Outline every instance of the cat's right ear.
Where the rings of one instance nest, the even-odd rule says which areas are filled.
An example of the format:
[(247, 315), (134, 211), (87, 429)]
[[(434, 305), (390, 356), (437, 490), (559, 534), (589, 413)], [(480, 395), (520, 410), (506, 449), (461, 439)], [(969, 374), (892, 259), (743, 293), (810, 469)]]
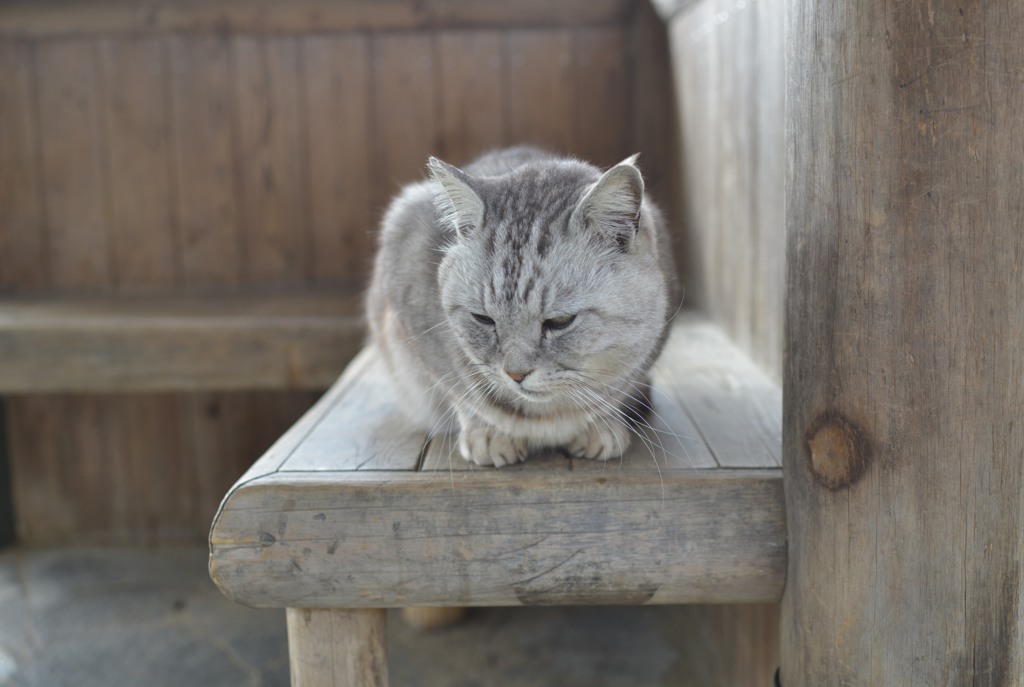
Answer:
[(440, 220), (445, 228), (456, 232), (461, 239), (481, 226), (484, 213), (484, 203), (472, 186), (472, 178), (463, 171), (436, 158), (430, 157), (427, 164), (432, 179), (440, 183), (442, 190), (435, 195), (434, 201), (440, 215)]
[(641, 213), (644, 196), (644, 182), (636, 164), (636, 154), (606, 171), (584, 196), (573, 212), (573, 218), (584, 226), (590, 228), (612, 240), (623, 250), (628, 250), (639, 230)]

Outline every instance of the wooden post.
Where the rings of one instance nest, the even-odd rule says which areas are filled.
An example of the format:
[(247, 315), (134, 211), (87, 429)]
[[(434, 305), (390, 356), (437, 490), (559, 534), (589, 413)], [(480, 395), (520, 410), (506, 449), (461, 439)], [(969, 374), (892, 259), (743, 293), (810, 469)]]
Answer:
[(340, 610), (336, 609), (302, 609), (288, 608), (287, 621), (292, 687), (388, 687), (385, 632), (387, 612), (383, 609)]
[(789, 0), (787, 60), (787, 304), (784, 429), (786, 493), (790, 553), (782, 623), (782, 684), (786, 687), (833, 685), (1020, 685), (1024, 671), (1024, 478), (1024, 34), (1024, 3), (957, 3), (940, 0), (820, 2)]

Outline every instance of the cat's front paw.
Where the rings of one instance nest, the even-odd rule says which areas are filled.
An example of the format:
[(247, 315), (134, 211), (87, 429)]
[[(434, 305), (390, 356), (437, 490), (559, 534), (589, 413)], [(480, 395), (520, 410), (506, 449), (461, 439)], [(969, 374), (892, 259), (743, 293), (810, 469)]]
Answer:
[(595, 460), (607, 460), (622, 456), (630, 445), (631, 436), (629, 430), (622, 424), (613, 420), (595, 422), (588, 426), (585, 432), (575, 438), (566, 448), (570, 455), (577, 458), (583, 458)]
[(528, 451), (527, 442), (501, 433), (489, 427), (477, 426), (471, 426), (462, 430), (459, 437), (459, 451), (465, 459), (478, 465), (500, 467), (520, 462), (526, 459)]

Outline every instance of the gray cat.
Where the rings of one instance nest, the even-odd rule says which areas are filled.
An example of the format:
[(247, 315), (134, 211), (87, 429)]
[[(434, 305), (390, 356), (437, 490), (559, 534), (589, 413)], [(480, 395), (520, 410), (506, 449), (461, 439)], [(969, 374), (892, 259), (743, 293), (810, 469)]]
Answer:
[(427, 163), (432, 179), (405, 187), (385, 214), (367, 306), (373, 341), (384, 356), (411, 419), (435, 434), (459, 424), (459, 451), (468, 461), (498, 467), (524, 460), (532, 449), (562, 447), (573, 456), (604, 460), (620, 456), (628, 448), (636, 401), (642, 402), (645, 376), (667, 336), (675, 277), (668, 236), (658, 209), (644, 197), (644, 183), (632, 157), (603, 173), (592, 165), (523, 147), (486, 154), (461, 170), (432, 157)]

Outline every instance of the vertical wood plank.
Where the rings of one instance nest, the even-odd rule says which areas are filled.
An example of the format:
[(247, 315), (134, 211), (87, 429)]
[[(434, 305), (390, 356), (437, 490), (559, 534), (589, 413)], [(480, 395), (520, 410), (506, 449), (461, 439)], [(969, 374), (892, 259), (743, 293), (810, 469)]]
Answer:
[(759, 69), (755, 79), (752, 106), (756, 120), (752, 125), (756, 131), (753, 167), (754, 183), (753, 195), (756, 250), (753, 302), (753, 357), (777, 381), (781, 381), (783, 364), (783, 326), (785, 307), (785, 195), (779, 171), (786, 168), (785, 129), (779, 122), (779, 113), (785, 112), (785, 6), (783, 0), (763, 0), (756, 5), (754, 22)]
[(382, 34), (372, 38), (373, 58), (375, 136), (379, 175), (376, 196), (376, 207), (382, 211), (389, 199), (405, 184), (423, 178), (427, 157), (438, 152), (437, 129), (437, 93), (433, 36), (420, 34)]
[(750, 352), (751, 280), (753, 266), (750, 199), (753, 195), (750, 185), (750, 85), (754, 54), (749, 28), (753, 13), (751, 4), (742, 12), (730, 13), (733, 3), (729, 0), (715, 0), (709, 5), (717, 18), (728, 16), (728, 20), (716, 23), (703, 48), (709, 51), (714, 61), (717, 79), (712, 78), (709, 96), (714, 99), (719, 118), (709, 118), (713, 143), (711, 162), (715, 169), (712, 201), (715, 207), (716, 223), (710, 227), (713, 273), (718, 275), (713, 313), (740, 346)]
[(607, 28), (579, 29), (576, 34), (576, 66), (577, 96), (574, 152), (586, 160), (602, 167), (612, 166), (635, 151), (629, 151), (629, 108), (632, 96), (627, 79), (627, 48), (624, 28)]
[(679, 654), (665, 684), (692, 685), (696, 687), (773, 687), (772, 678), (779, 664), (779, 604), (730, 604), (716, 605), (697, 604), (670, 609), (673, 615), (671, 639)]
[(176, 285), (178, 268), (175, 246), (176, 220), (173, 211), (170, 156), (170, 127), (165, 85), (167, 78), (163, 44), (159, 38), (116, 38), (101, 41), (100, 48), (103, 70), (105, 139), (108, 147), (115, 279), (119, 290), (125, 292), (167, 291)]
[[(107, 463), (108, 477), (112, 483), (111, 493), (132, 506), (130, 520), (115, 520), (110, 527), (110, 538), (154, 544), (163, 541), (182, 541), (190, 533), (184, 523), (191, 524), (189, 510), (195, 497), (195, 483), (190, 478), (191, 462), (185, 452), (176, 394), (134, 394), (129, 398), (116, 395), (106, 397), (119, 424), (109, 428), (112, 443), (118, 443), (121, 451), (119, 465)], [(115, 469), (127, 472), (127, 478), (114, 473)]]
[(8, 422), (9, 450), (17, 537), (20, 541), (42, 543), (65, 540), (74, 534), (76, 517), (71, 481), (67, 474), (70, 458), (66, 438), (68, 430), (62, 397), (24, 395), (5, 399)]
[(518, 143), (531, 143), (559, 153), (572, 151), (575, 138), (573, 129), (576, 123), (576, 86), (572, 61), (574, 49), (572, 32), (566, 30), (515, 30), (508, 33), (508, 58), (509, 64), (508, 93), (510, 141)]
[(36, 291), (45, 289), (49, 282), (46, 258), (46, 245), (40, 196), (36, 120), (33, 110), (32, 52), (29, 44), (10, 40), (0, 40), (0, 93), (0, 291)]
[(760, 0), (756, 3), (735, 3), (728, 0), (710, 0), (674, 17), (670, 26), (681, 135), (683, 225), (687, 228), (685, 261), (689, 293), (777, 380), (781, 379), (783, 251), (783, 170), (785, 157), (779, 115), (783, 107), (784, 66), (781, 49), (783, 41), (781, 0)]
[(286, 615), (287, 619), (292, 687), (387, 687), (388, 677), (386, 654), (386, 609), (302, 609), (288, 608)]
[(190, 425), (191, 443), (188, 449), (193, 452), (198, 492), (196, 498), (198, 531), (204, 539), (221, 500), (231, 486), (271, 445), (311, 407), (318, 394), (306, 392), (233, 392), (227, 393), (189, 395), (182, 410)]
[(679, 200), (682, 213), (678, 219), (684, 232), (686, 250), (683, 265), (688, 300), (714, 316), (714, 306), (721, 300), (717, 288), (720, 265), (713, 261), (714, 232), (718, 224), (717, 207), (713, 201), (717, 170), (713, 155), (715, 134), (713, 127), (721, 119), (714, 91), (716, 62), (709, 44), (711, 39), (704, 29), (713, 25), (714, 9), (711, 3), (700, 3), (683, 16), (675, 18), (670, 25), (672, 58), (678, 113), (680, 176)]
[(439, 88), (441, 105), (440, 126), (441, 149), (446, 159), (455, 165), (463, 165), (487, 150), (501, 147), (505, 142), (507, 108), (505, 84), (504, 36), (499, 31), (446, 31), (438, 34)]
[(1024, 422), (1024, 237), (1020, 231), (1024, 198), (1024, 130), (1019, 124), (1024, 105), (1024, 5), (933, 3), (921, 0), (895, 4), (881, 1), (836, 4), (794, 1), (787, 4), (787, 256), (784, 460), (790, 567), (782, 608), (782, 683), (787, 687), (818, 685), (945, 685), (983, 687), (1019, 685), (1024, 669)]
[(37, 43), (36, 80), (38, 87), (40, 140), (41, 145), (48, 255), (52, 285), (59, 290), (108, 291), (112, 282), (108, 200), (101, 132), (97, 47), (93, 41), (71, 39)]
[(297, 41), (294, 37), (257, 37), (237, 36), (232, 43), (235, 78), (234, 107), (239, 145), (236, 155), (243, 203), (244, 233), (243, 272), (247, 283), (254, 286), (300, 285), (306, 282), (309, 274), (310, 252), (303, 125), (302, 73)]
[(318, 283), (361, 284), (368, 273), (374, 246), (374, 214), (371, 207), (375, 161), (371, 153), (372, 110), (370, 80), (370, 49), (367, 37), (354, 35), (338, 36), (310, 36), (302, 40), (307, 120), (305, 130), (309, 152), (309, 196), (313, 249), (313, 278)]
[(185, 416), (191, 424), (193, 458), (196, 466), (198, 488), (197, 497), (197, 524), (207, 532), (221, 500), (231, 486), (248, 468), (256, 457), (249, 454), (244, 448), (247, 444), (244, 439), (249, 430), (250, 425), (248, 412), (250, 395), (245, 393), (205, 393), (188, 395), (185, 400)]
[[(112, 523), (104, 530), (79, 533), (80, 540), (122, 544), (133, 543), (153, 542), (139, 532), (144, 527), (142, 517), (146, 495), (139, 487), (142, 477), (152, 468), (148, 456), (141, 457), (132, 436), (136, 429), (134, 414), (138, 399), (136, 395), (115, 394), (89, 397), (96, 401), (102, 401), (104, 430), (108, 436), (104, 458), (103, 469), (106, 488), (103, 496), (109, 503)], [(75, 455), (76, 447), (71, 448), (75, 460), (80, 459)], [(82, 508), (89, 508), (88, 504), (81, 504)]]
[(675, 88), (673, 82), (673, 65), (670, 51), (667, 26), (647, 3), (642, 3), (629, 34), (629, 49), (628, 80), (631, 104), (629, 126), (630, 152), (642, 152), (640, 161), (647, 189), (673, 222), (677, 256), (684, 257), (685, 244), (682, 240), (681, 225), (679, 163), (679, 138), (678, 125), (675, 115)]
[(239, 249), (241, 227), (238, 214), (231, 114), (231, 90), (229, 48), (227, 40), (219, 37), (185, 35), (170, 38), (175, 170), (174, 184), (177, 189), (177, 213), (179, 225), (177, 252), (181, 263), (181, 282), (186, 290), (231, 289), (239, 284), (241, 267)]
[(99, 535), (109, 537), (116, 529), (114, 504), (110, 496), (110, 457), (112, 450), (114, 434), (111, 430), (110, 406), (105, 396), (77, 395), (67, 395), (64, 400), (66, 425), (62, 432), (67, 443), (66, 464), (62, 467), (70, 474), (73, 487), (70, 498), (75, 510), (75, 533), (95, 537)]

